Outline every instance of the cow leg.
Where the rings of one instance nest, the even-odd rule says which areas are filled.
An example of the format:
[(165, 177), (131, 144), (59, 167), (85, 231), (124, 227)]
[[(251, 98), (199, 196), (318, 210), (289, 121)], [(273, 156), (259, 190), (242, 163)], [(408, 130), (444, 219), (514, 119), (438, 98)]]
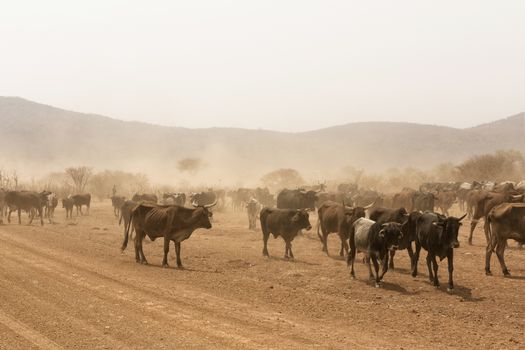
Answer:
[(163, 268), (167, 268), (169, 267), (168, 262), (168, 255), (169, 251), (170, 239), (169, 238), (165, 236), (164, 239), (164, 253), (163, 257), (162, 266)]
[[(382, 271), (381, 275), (379, 279), (381, 281), (388, 270), (389, 268), (389, 255), (388, 250), (382, 259), (381, 258), (382, 266)], [(394, 252), (393, 250), (392, 252)]]
[(38, 209), (40, 217), (41, 225), (42, 227), (44, 224), (43, 217), (43, 213), (42, 208), (39, 208), (39, 211)]
[(414, 254), (411, 241), (410, 243), (409, 241), (408, 247), (407, 245), (407, 250), (409, 257), (411, 265), (411, 269), (413, 268), (413, 264)]
[(29, 225), (31, 225), (33, 221), (36, 214), (35, 213), (35, 209), (31, 209), (29, 212)]
[(323, 246), (322, 251), (326, 253), (327, 256), (329, 256), (328, 250), (327, 246), (328, 232), (326, 232), (322, 227), (322, 240)]
[(449, 276), (448, 286), (447, 290), (451, 292), (454, 288), (453, 277), (453, 272), (454, 268), (453, 263), (453, 256), (454, 250), (451, 248), (450, 248), (447, 253), (448, 270)]
[(292, 251), (292, 243), (290, 240), (289, 244), (289, 248), (288, 249), (290, 258), (293, 260), (295, 259), (294, 255)]
[(379, 282), (380, 284), (379, 266), (376, 255), (372, 253), (371, 257), (370, 257), (373, 263), (375, 272), (375, 276), (373, 276), (375, 279), (375, 287), (379, 287), (380, 286)]
[(485, 265), (485, 272), (487, 276), (491, 276), (492, 275), (490, 263), (492, 253), (497, 244), (497, 240), (496, 235), (493, 234), (491, 237), (491, 241), (487, 244), (486, 250)]
[(504, 276), (510, 276), (510, 272), (509, 272), (504, 260), (504, 253), (506, 246), (506, 239), (499, 239), (496, 248), (496, 254), (500, 263)]
[(484, 232), (487, 244), (489, 243), (490, 239), (490, 223), (486, 216), (484, 223)]
[(385, 258), (389, 263), (389, 268), (394, 269), (394, 259), (396, 252), (395, 250), (392, 250), (388, 252)]
[(371, 259), (369, 255), (365, 256), (365, 262), (369, 270), (369, 278), (370, 280), (374, 280), (374, 275), (372, 271), (371, 263)]
[(269, 236), (269, 233), (263, 231), (263, 256), (269, 257), (268, 249), (267, 248), (267, 244)]
[(347, 262), (347, 266), (350, 266), (351, 268), (351, 276), (354, 280), (355, 278), (354, 264), (356, 253), (355, 247), (354, 247), (350, 249), (348, 256)]
[(428, 269), (428, 274), (429, 280), (432, 284), (434, 281), (434, 277), (432, 269), (432, 259), (430, 253), (428, 253), (427, 256), (426, 260)]
[(137, 236), (134, 241), (135, 254), (136, 262), (139, 263), (141, 262), (140, 256), (139, 239), (138, 234), (135, 236)]
[(433, 265), (434, 275), (434, 280), (433, 284), (435, 287), (439, 287), (440, 286), (438, 278), (438, 263), (435, 255), (432, 255), (432, 259), (431, 260)]
[(418, 272), (417, 267), (418, 269), (418, 262), (420, 254), (421, 248), (420, 242), (416, 241), (416, 250), (412, 260), (412, 276), (415, 277), (417, 276)]
[(285, 252), (284, 259), (290, 259), (289, 251), (291, 250), (291, 243), (289, 241), (285, 241)]
[(180, 269), (184, 268), (183, 267), (181, 260), (181, 243), (179, 242), (175, 242), (176, 253), (177, 267)]
[(21, 223), (21, 210), (22, 209), (18, 208), (18, 213), (17, 211), (18, 217), (19, 226)]
[(472, 245), (473, 234), (475, 229), (477, 225), (479, 220), (478, 219), (474, 219), (473, 221), (472, 219), (470, 230), (468, 241), (468, 244), (471, 245)]

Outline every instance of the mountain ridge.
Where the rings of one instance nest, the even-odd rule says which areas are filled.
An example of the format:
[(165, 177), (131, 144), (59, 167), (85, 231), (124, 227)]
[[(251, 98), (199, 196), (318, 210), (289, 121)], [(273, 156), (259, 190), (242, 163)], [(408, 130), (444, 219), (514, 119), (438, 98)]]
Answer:
[[(266, 172), (283, 167), (295, 168), (303, 173), (307, 179), (341, 177), (341, 169), (349, 165), (374, 171), (383, 171), (389, 168), (411, 166), (429, 168), (443, 162), (459, 162), (472, 155), (513, 148), (525, 152), (525, 113), (464, 129), (436, 125), (400, 122), (367, 122), (349, 123), (311, 131), (292, 133), (262, 129), (222, 128), (217, 127), (194, 129), (153, 124), (136, 121), (125, 121), (95, 114), (70, 111), (16, 97), (0, 97), (0, 163), (0, 168), (18, 169), (25, 173), (57, 171), (74, 164), (84, 164), (100, 169), (116, 169), (146, 173), (154, 181), (168, 182), (184, 180), (205, 183), (254, 184)], [(178, 169), (177, 162), (185, 158), (201, 158), (204, 165), (197, 173), (184, 173)]]

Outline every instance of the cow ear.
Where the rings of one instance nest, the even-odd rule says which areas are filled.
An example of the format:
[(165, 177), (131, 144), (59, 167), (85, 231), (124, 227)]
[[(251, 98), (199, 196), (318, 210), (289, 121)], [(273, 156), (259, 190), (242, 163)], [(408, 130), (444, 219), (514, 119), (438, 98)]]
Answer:
[(379, 231), (379, 237), (384, 238), (385, 236), (385, 230), (383, 229)]

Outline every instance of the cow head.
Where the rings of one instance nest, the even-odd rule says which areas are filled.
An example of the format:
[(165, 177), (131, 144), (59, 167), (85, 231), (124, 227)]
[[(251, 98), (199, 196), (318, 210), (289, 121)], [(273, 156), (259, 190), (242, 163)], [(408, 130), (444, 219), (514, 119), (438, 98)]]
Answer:
[(311, 191), (313, 190), (305, 191), (304, 190), (300, 192), (304, 195), (305, 204), (304, 202), (304, 207), (313, 210), (315, 210), (315, 204), (318, 199), (318, 193), (320, 193), (320, 191)]
[(439, 217), (440, 221), (431, 223), (436, 227), (440, 228), (440, 233), (439, 237), (441, 242), (442, 242), (449, 248), (459, 248), (460, 244), (458, 240), (458, 236), (459, 230), (462, 224), (461, 221), (468, 215), (466, 214), (460, 218), (452, 217)]
[(378, 235), (382, 238), (385, 243), (388, 250), (397, 250), (400, 242), (403, 238), (402, 228), (402, 224), (393, 222), (389, 222), (382, 225)]
[(217, 201), (209, 205), (199, 205), (194, 201), (193, 200), (192, 205), (196, 208), (193, 214), (194, 219), (196, 219), (197, 224), (201, 227), (208, 229), (212, 228), (211, 219), (213, 217), (213, 213), (210, 209), (217, 204)]
[(312, 227), (309, 220), (309, 212), (303, 209), (298, 209), (300, 210), (295, 211), (292, 216), (291, 221), (294, 226), (299, 228), (302, 229), (310, 230)]

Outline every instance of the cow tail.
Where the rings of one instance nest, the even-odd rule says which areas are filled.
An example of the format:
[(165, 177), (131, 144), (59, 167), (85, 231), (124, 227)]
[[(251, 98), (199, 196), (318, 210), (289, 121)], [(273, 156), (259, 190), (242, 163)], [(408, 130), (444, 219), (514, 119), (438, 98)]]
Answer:
[(119, 227), (122, 223), (123, 217), (123, 212), (121, 208), (120, 212), (119, 223)]
[(496, 245), (493, 245), (492, 242), (492, 234), (493, 236), (492, 227), (492, 216), (489, 212), (489, 214), (486, 218), (486, 223), (487, 245), (491, 245), (491, 248), (492, 252), (495, 252)]
[(127, 248), (128, 240), (129, 242), (129, 237), (130, 229), (132, 224), (132, 220), (135, 212), (135, 208), (130, 211), (130, 218), (125, 228), (124, 240), (121, 249), (121, 251), (123, 251)]
[(322, 217), (318, 216), (317, 225), (317, 235), (321, 242), (323, 242), (323, 239), (321, 235), (320, 234), (321, 218)]

